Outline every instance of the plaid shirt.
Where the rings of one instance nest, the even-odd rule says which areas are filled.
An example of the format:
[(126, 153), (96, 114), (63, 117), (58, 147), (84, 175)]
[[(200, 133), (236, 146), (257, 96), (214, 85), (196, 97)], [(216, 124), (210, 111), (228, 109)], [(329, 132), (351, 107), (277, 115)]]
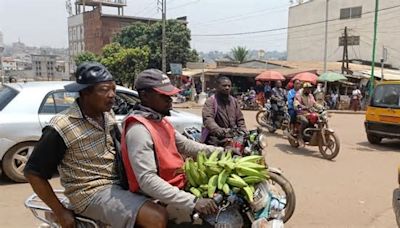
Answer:
[(96, 192), (111, 184), (117, 183), (118, 179), (114, 164), (115, 152), (112, 138), (110, 132), (115, 121), (114, 116), (110, 113), (104, 113), (104, 117), (105, 129), (93, 120), (83, 115), (76, 101), (69, 109), (53, 117), (49, 124), (61, 135), (67, 147), (65, 154), (58, 168), (59, 170), (61, 183), (65, 190), (65, 194), (70, 201), (72, 209), (77, 213), (81, 213), (88, 205)]

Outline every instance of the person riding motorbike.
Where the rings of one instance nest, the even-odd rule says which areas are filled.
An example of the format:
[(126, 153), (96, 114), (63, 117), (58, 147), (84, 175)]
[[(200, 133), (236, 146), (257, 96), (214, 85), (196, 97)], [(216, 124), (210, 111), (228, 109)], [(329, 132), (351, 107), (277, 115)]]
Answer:
[(286, 104), (285, 103), (287, 100), (286, 92), (282, 87), (282, 82), (280, 81), (276, 81), (275, 86), (272, 90), (272, 95), (270, 99), (271, 100), (272, 114), (272, 120), (274, 124), (277, 119), (278, 115), (278, 114), (283, 108)]
[(141, 102), (128, 117), (126, 117), (123, 123), (123, 131), (121, 143), (122, 155), (124, 164), (127, 174), (130, 192), (140, 192), (167, 205), (167, 209), (170, 220), (181, 219), (177, 222), (190, 222), (190, 216), (193, 210), (203, 214), (209, 214), (214, 213), (218, 210), (215, 202), (211, 199), (197, 198), (192, 194), (183, 190), (186, 183), (186, 179), (182, 169), (184, 162), (182, 155), (187, 156), (195, 157), (198, 151), (207, 151), (222, 150), (222, 148), (206, 145), (190, 140), (175, 130), (169, 121), (165, 117), (170, 115), (170, 111), (172, 107), (172, 101), (171, 96), (177, 94), (180, 90), (172, 85), (168, 77), (160, 71), (155, 69), (148, 69), (139, 74), (135, 86), (139, 94)]
[(207, 144), (219, 146), (224, 146), (226, 142), (227, 138), (226, 136), (230, 133), (232, 129), (240, 129), (245, 132), (247, 131), (244, 118), (237, 100), (232, 96), (230, 95), (231, 91), (231, 82), (229, 78), (224, 76), (217, 79), (217, 87), (216, 94), (207, 99), (204, 106), (202, 111), (203, 125), (201, 141)]
[(307, 82), (305, 82), (302, 87), (302, 89), (297, 92), (294, 102), (294, 107), (296, 111), (297, 115), (297, 120), (299, 121), (301, 125), (299, 131), (298, 137), (299, 145), (304, 146), (303, 133), (304, 129), (308, 126), (309, 122), (306, 116), (308, 114), (313, 112), (313, 108), (318, 110), (322, 108), (322, 106), (317, 103), (314, 98), (311, 91), (312, 87), (311, 83)]
[[(79, 93), (79, 97), (69, 109), (53, 117), (48, 125), (43, 130), (43, 134), (34, 149), (25, 167), (24, 172), (26, 178), (31, 185), (34, 191), (52, 211), (61, 227), (66, 228), (78, 227), (76, 215), (83, 216), (113, 227), (121, 227), (132, 228), (137, 226), (144, 227), (158, 227), (163, 228), (167, 226), (168, 217), (165, 208), (148, 200), (145, 196), (127, 191), (119, 185), (122, 179), (118, 175), (116, 164), (117, 148), (111, 132), (117, 128), (116, 121), (111, 109), (115, 101), (116, 93), (116, 86), (113, 78), (109, 71), (100, 63), (92, 62), (85, 62), (78, 66), (76, 73), (76, 82), (65, 86), (66, 91)], [(57, 172), (57, 168), (60, 175), (60, 181), (65, 190), (64, 193), (70, 202), (65, 206), (57, 197), (48, 180)]]
[(296, 79), (293, 83), (293, 87), (288, 93), (287, 100), (288, 98), (288, 110), (290, 117), (290, 126), (289, 128), (293, 131), (295, 124), (297, 116), (296, 111), (294, 107), (294, 101), (297, 93), (301, 88), (302, 84), (300, 80)]

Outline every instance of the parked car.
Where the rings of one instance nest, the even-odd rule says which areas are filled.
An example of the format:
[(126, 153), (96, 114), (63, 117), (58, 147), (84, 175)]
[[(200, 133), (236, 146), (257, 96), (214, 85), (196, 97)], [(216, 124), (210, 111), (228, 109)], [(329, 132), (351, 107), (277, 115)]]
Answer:
[(366, 113), (365, 128), (367, 135), (368, 141), (372, 144), (377, 144), (381, 143), (382, 139), (385, 138), (400, 139), (400, 81), (386, 81), (378, 84), (375, 88), (370, 100)]
[[(40, 138), (42, 132), (42, 128), (48, 124), (51, 119), (55, 114), (67, 109), (74, 101), (78, 94), (64, 91), (64, 85), (71, 82), (28, 82), (26, 83), (20, 83), (6, 84), (0, 87), (0, 158), (2, 169), (7, 176), (14, 181), (19, 182), (26, 182), (23, 174), (23, 170), (28, 159), (33, 150), (35, 144)], [(116, 115), (117, 122), (121, 122), (131, 109), (139, 100), (137, 92), (121, 86), (117, 86), (117, 91), (116, 104), (113, 109)], [(193, 114), (176, 110), (172, 110), (169, 118), (171, 122), (178, 131), (183, 133), (185, 128), (194, 127), (201, 129), (202, 121), (201, 117)]]

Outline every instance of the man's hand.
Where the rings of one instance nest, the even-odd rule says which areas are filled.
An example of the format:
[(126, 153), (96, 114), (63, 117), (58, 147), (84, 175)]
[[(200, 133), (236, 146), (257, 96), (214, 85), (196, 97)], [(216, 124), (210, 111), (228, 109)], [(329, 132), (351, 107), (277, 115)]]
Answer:
[(197, 201), (194, 209), (198, 212), (202, 214), (207, 214), (205, 215), (217, 213), (218, 209), (216, 204), (213, 199), (205, 199), (201, 198), (203, 199), (198, 199)]
[(74, 214), (73, 212), (67, 209), (62, 210), (62, 211), (55, 214), (56, 216), (57, 222), (60, 223), (61, 227), (64, 228), (75, 228), (76, 226)]

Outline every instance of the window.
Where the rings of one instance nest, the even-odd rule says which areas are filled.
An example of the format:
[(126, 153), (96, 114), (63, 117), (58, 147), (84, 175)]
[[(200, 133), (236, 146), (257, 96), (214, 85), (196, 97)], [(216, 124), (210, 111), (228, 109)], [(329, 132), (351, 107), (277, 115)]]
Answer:
[(18, 92), (17, 90), (11, 88), (6, 86), (1, 86), (0, 84), (0, 111), (4, 109), (11, 101), (12, 100), (17, 96)]
[(62, 91), (56, 91), (51, 93), (50, 93), (46, 96), (42, 105), (39, 111), (39, 113), (44, 114), (55, 114), (65, 110), (70, 107), (75, 100), (78, 96), (78, 93), (73, 93)]
[(346, 19), (361, 18), (362, 12), (362, 7), (360, 6), (358, 7), (346, 8), (342, 8), (340, 11), (340, 18), (341, 20)]
[(378, 85), (375, 90), (373, 96), (371, 100), (371, 106), (378, 107), (389, 108), (393, 108), (400, 109), (400, 84), (389, 84), (387, 85)]
[[(348, 36), (347, 43), (348, 46), (355, 46), (360, 45), (360, 36)], [(345, 38), (343, 37), (339, 37), (339, 46), (344, 46), (345, 40)]]

